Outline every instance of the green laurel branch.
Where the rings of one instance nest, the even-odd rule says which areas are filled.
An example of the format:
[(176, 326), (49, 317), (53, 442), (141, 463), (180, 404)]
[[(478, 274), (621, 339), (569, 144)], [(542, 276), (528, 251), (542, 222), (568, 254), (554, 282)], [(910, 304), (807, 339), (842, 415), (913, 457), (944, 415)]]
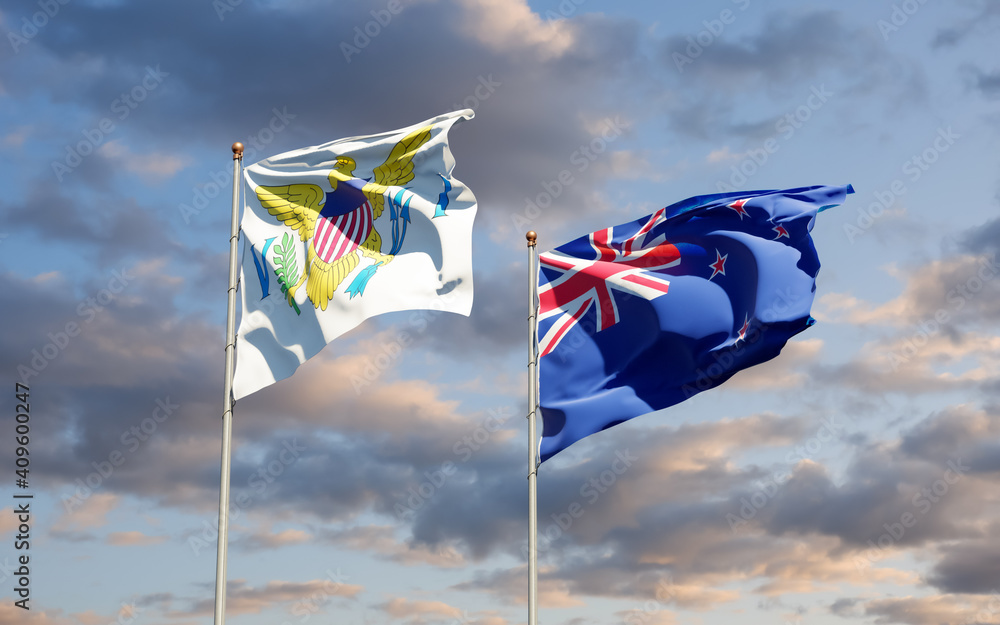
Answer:
[(294, 252), (294, 242), (292, 236), (288, 233), (284, 233), (281, 244), (273, 246), (275, 271), (282, 292), (298, 316), (301, 312), (293, 298), (288, 295), (289, 286), (298, 283), (299, 275), (296, 256)]

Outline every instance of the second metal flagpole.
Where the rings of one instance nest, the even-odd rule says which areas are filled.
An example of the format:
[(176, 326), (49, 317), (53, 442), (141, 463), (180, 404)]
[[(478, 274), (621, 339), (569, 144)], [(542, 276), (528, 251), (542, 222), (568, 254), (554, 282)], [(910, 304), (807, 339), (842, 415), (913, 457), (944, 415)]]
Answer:
[(537, 236), (534, 231), (528, 231), (526, 236), (529, 253), (529, 321), (528, 414), (529, 464), (528, 480), (529, 500), (528, 571), (529, 576), (528, 591), (528, 625), (537, 625), (537, 495), (538, 443), (536, 433), (536, 419), (538, 407), (537, 367), (538, 362), (537, 317), (538, 304), (537, 299), (537, 259), (536, 242)]
[(239, 203), (241, 184), (241, 167), (244, 146), (238, 142), (233, 144), (233, 188), (230, 251), (226, 346), (225, 357), (224, 406), (219, 519), (214, 621), (215, 625), (224, 625), (226, 592), (226, 565), (228, 534), (228, 520), (231, 450), (232, 413), (233, 407), (232, 389), (235, 349), (235, 316), (237, 281), (237, 255), (239, 231)]

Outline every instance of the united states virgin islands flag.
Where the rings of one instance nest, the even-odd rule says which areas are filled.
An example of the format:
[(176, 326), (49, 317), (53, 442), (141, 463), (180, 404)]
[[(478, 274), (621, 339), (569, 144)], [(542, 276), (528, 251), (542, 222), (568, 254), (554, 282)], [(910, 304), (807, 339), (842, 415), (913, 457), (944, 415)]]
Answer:
[(471, 233), (477, 205), (471, 190), (451, 176), (455, 163), (448, 145), (448, 131), (457, 121), (474, 117), (471, 109), (441, 116), (407, 128), (377, 135), (349, 138), (282, 154), (249, 166), (244, 173), (249, 189), (241, 228), (245, 239), (241, 277), (243, 314), (238, 330), (233, 394), (238, 399), (286, 377), (329, 342), (372, 316), (393, 311), (430, 308), (469, 315), (472, 303)]
[(740, 370), (774, 358), (789, 339), (814, 323), (810, 311), (820, 264), (809, 233), (818, 212), (842, 203), (852, 187), (819, 186), (779, 191), (748, 191), (690, 198), (632, 222), (586, 235), (539, 257), (539, 385), (543, 430), (540, 455), (544, 460), (585, 437), (642, 414), (666, 408), (720, 384)]

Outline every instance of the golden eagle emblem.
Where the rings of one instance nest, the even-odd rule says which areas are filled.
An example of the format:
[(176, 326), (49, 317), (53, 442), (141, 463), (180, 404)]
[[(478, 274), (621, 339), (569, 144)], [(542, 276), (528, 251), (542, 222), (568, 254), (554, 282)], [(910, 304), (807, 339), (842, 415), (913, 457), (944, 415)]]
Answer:
[[(325, 310), (342, 282), (356, 269), (363, 257), (371, 258), (375, 263), (360, 271), (345, 290), (352, 298), (363, 294), (365, 287), (379, 266), (389, 263), (399, 251), (409, 219), (409, 191), (403, 187), (414, 178), (414, 155), (430, 139), (432, 127), (426, 126), (407, 135), (394, 146), (384, 163), (374, 169), (370, 179), (355, 178), (356, 161), (349, 156), (338, 156), (328, 176), (333, 191), (326, 192), (316, 184), (292, 184), (285, 186), (256, 186), (255, 192), (263, 208), (280, 222), (298, 232), (301, 241), (307, 243), (306, 263), (301, 277), (293, 284), (282, 285), (290, 304), (294, 303), (295, 293), (305, 283), (308, 298), (317, 309)], [(393, 226), (393, 244), (388, 254), (382, 254), (382, 239), (374, 225), (389, 203)], [(446, 190), (440, 196), (434, 216), (443, 215), (451, 185), (442, 175)]]

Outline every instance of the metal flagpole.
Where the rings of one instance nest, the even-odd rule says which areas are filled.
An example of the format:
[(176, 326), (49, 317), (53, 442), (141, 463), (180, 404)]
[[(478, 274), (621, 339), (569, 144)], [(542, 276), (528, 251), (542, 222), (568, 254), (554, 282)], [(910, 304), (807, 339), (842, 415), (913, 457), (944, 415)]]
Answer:
[(536, 433), (536, 417), (539, 403), (538, 398), (537, 372), (538, 358), (537, 323), (537, 257), (536, 242), (537, 236), (534, 231), (528, 231), (526, 236), (529, 253), (529, 353), (528, 376), (528, 395), (529, 409), (528, 413), (529, 465), (528, 480), (529, 504), (528, 569), (529, 576), (528, 593), (528, 625), (537, 625), (537, 495), (538, 443)]
[(228, 534), (228, 520), (231, 450), (232, 413), (233, 407), (232, 388), (235, 348), (235, 316), (237, 281), (237, 255), (239, 231), (239, 203), (241, 184), (241, 167), (244, 146), (238, 142), (232, 145), (233, 159), (233, 185), (228, 297), (227, 326), (225, 357), (224, 403), (219, 522), (214, 625), (224, 625), (226, 592), (226, 565)]

